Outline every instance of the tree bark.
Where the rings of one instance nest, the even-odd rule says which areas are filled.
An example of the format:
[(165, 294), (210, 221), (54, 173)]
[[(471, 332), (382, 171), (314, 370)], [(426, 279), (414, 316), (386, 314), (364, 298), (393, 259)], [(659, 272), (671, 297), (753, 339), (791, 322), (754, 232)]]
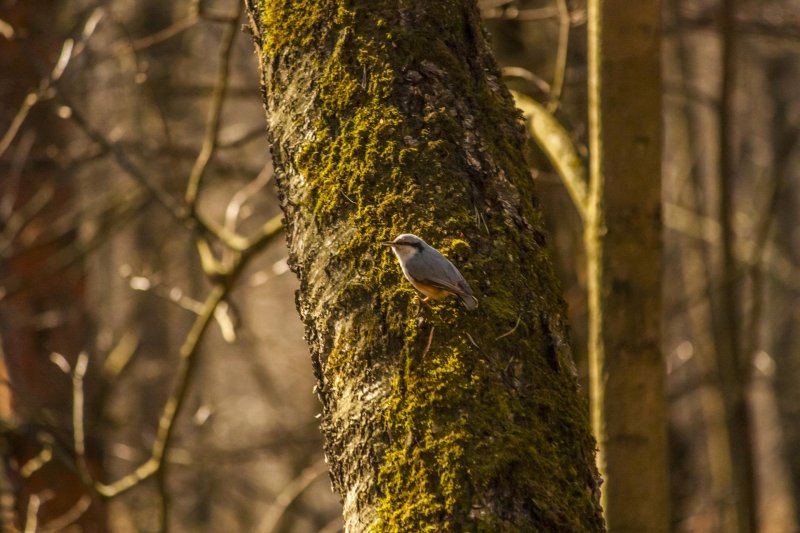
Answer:
[(590, 183), (585, 236), (587, 258), (589, 305), (589, 351), (593, 428), (599, 444), (599, 468), (606, 482), (602, 501), (610, 531), (667, 532), (669, 525), (667, 466), (666, 411), (664, 392), (664, 363), (661, 352), (661, 285), (662, 251), (660, 215), (662, 130), (660, 62), (661, 8), (657, 0), (633, 3), (620, 0), (596, 0), (588, 2), (589, 66)]
[[(321, 422), (334, 489), (342, 496), (346, 531), (602, 531), (604, 527), (598, 501), (598, 481), (586, 402), (578, 388), (570, 353), (563, 300), (549, 260), (530, 175), (523, 153), (524, 129), (489, 49), (473, 0), (376, 2), (247, 0), (262, 70), (267, 123), (286, 222), (291, 264), (301, 282), (296, 302), (305, 326), (323, 409)], [(469, 313), (452, 298), (429, 308), (420, 306), (395, 261), (378, 243), (405, 231), (420, 235), (452, 259), (460, 268), (481, 302), (477, 310)]]

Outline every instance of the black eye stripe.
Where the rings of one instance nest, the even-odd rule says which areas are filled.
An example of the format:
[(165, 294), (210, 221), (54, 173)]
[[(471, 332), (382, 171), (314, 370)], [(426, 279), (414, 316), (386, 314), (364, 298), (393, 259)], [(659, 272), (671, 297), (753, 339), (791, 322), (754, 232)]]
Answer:
[(410, 246), (415, 248), (420, 251), (422, 251), (423, 247), (422, 243), (416, 242), (412, 242), (400, 241), (394, 243), (395, 245), (404, 246)]

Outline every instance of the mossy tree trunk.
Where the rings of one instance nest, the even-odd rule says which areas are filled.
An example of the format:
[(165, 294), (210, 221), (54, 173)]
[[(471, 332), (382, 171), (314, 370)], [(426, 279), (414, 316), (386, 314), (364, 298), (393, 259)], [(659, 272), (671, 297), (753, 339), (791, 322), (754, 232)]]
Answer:
[(589, 301), (589, 349), (593, 428), (599, 444), (599, 465), (605, 481), (602, 501), (610, 531), (666, 532), (669, 527), (669, 500), (667, 474), (666, 408), (664, 393), (665, 372), (661, 349), (661, 291), (662, 245), (660, 216), (662, 131), (660, 57), (661, 25), (661, 1), (589, 0), (588, 9), (590, 163), (591, 171), (585, 230)]
[[(541, 220), (523, 151), (524, 129), (508, 92), (501, 82), (473, 0), (424, 0), (349, 2), (342, 0), (247, 0), (262, 69), (268, 128), (286, 221), (291, 263), (301, 282), (297, 303), (306, 328), (323, 409), (322, 426), (333, 485), (343, 499), (346, 531), (603, 531), (587, 405), (576, 384), (568, 342), (564, 304), (547, 255)], [(481, 302), (477, 310), (469, 313), (453, 299), (421, 309), (394, 259), (378, 242), (404, 232), (416, 232), (458, 264)]]

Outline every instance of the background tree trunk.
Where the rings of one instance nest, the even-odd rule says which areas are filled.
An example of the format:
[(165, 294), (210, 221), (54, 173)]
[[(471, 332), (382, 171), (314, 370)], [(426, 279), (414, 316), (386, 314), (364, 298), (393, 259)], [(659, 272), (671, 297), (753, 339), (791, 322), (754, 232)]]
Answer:
[[(603, 530), (587, 407), (577, 388), (564, 322), (565, 310), (547, 255), (529, 172), (523, 154), (524, 130), (489, 50), (473, 1), (374, 2), (351, 8), (338, 1), (306, 2), (269, 1), (250, 8), (263, 73), (268, 126), (287, 226), (291, 263), (301, 282), (297, 305), (306, 327), (323, 408), (322, 426), (334, 487), (343, 498), (346, 530), (419, 531), (429, 526), (448, 532), (476, 528), (490, 531), (533, 530), (552, 531)], [(404, 231), (417, 233), (454, 259), (482, 302), (476, 312), (468, 313), (454, 301), (416, 311), (415, 297), (392, 257), (377, 244)]]
[(662, 227), (660, 221), (662, 116), (660, 64), (661, 10), (660, 1), (637, 2), (589, 1), (589, 62), (590, 185), (585, 236), (587, 255), (589, 313), (589, 350), (593, 428), (599, 443), (599, 465), (606, 482), (603, 492), (603, 504), (609, 529), (620, 531), (667, 531), (669, 523), (667, 469), (666, 411), (664, 392), (664, 363), (661, 351), (661, 309)]

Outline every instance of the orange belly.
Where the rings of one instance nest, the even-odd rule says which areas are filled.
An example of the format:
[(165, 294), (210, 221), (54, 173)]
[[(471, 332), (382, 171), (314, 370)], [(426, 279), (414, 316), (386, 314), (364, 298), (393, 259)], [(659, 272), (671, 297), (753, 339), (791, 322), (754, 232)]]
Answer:
[(451, 294), (450, 292), (434, 287), (423, 284), (415, 281), (411, 281), (411, 283), (416, 289), (427, 297), (431, 299), (440, 299), (445, 297)]

